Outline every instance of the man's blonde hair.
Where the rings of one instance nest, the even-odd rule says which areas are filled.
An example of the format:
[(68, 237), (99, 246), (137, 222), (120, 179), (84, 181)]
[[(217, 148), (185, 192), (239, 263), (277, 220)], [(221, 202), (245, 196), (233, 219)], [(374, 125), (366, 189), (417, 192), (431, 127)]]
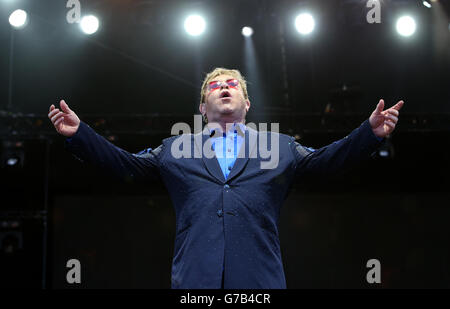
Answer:
[(208, 89), (208, 85), (210, 81), (211, 81), (215, 78), (220, 75), (229, 75), (237, 79), (243, 91), (244, 97), (247, 101), (248, 99), (247, 86), (244, 78), (240, 72), (239, 70), (233, 69), (219, 68), (215, 68), (215, 69), (207, 74), (203, 82), (201, 89), (201, 96), (200, 103), (206, 103), (205, 100), (206, 94)]

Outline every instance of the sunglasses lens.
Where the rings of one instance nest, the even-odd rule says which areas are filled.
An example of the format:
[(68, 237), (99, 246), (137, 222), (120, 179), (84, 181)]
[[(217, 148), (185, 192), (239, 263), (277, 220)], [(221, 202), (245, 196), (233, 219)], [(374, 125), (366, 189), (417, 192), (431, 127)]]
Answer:
[[(220, 88), (222, 84), (222, 82), (218, 81), (213, 81), (209, 83), (209, 90), (214, 90)], [(239, 83), (240, 82), (236, 79), (230, 79), (226, 81), (226, 84), (231, 87), (237, 87)]]
[(227, 80), (227, 84), (232, 87), (237, 87), (238, 83), (238, 80), (236, 79), (229, 79), (231, 80)]
[(220, 87), (220, 83), (218, 82), (212, 82), (210, 83), (209, 84), (209, 89), (216, 89)]

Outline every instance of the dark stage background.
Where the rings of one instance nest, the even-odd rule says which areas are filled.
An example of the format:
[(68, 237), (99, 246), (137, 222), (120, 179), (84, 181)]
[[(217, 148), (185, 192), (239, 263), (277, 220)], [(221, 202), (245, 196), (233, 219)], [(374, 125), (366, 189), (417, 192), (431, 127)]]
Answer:
[[(175, 217), (169, 197), (162, 185), (119, 183), (78, 161), (64, 149), (64, 139), (56, 134), (46, 116), (50, 105), (65, 99), (84, 121), (115, 144), (131, 152), (158, 146), (163, 138), (170, 136), (170, 127), (181, 120), (192, 124), (194, 113), (198, 113), (199, 90), (205, 73), (218, 66), (237, 68), (247, 77), (252, 105), (247, 121), (279, 122), (281, 132), (295, 136), (302, 145), (318, 148), (343, 137), (369, 117), (381, 97), (389, 107), (401, 99), (406, 100), (396, 130), (383, 147), (388, 153), (387, 157), (375, 156), (359, 168), (334, 178), (302, 182), (295, 185), (282, 210), (279, 226), (282, 253), (288, 288), (450, 288), (450, 194), (449, 189), (450, 159), (450, 60), (449, 1), (434, 2), (431, 9), (424, 8), (421, 1), (382, 1), (382, 24), (368, 24), (365, 20), (367, 9), (364, 1), (343, 0), (339, 1), (162, 1), (116, 0), (80, 1), (82, 12), (96, 14), (101, 20), (100, 30), (92, 36), (82, 35), (77, 26), (66, 22), (66, 1), (0, 1), (0, 214), (0, 287), (71, 288), (169, 288), (175, 228)], [(208, 29), (203, 37), (189, 38), (181, 27), (185, 15), (194, 11), (207, 15)], [(315, 31), (310, 37), (300, 37), (292, 25), (297, 12), (308, 7), (317, 18)], [(404, 11), (414, 14), (418, 25), (416, 34), (410, 38), (400, 38), (394, 31), (395, 18)], [(16, 8), (27, 9), (31, 21), (23, 30), (11, 30), (7, 17)], [(381, 263), (382, 284), (368, 284), (366, 261), (377, 258)], [(68, 259), (78, 259), (82, 266), (81, 284), (67, 284)], [(255, 31), (249, 46), (239, 32), (245, 25), (251, 25)], [(13, 167), (6, 163), (12, 156), (19, 160)]]

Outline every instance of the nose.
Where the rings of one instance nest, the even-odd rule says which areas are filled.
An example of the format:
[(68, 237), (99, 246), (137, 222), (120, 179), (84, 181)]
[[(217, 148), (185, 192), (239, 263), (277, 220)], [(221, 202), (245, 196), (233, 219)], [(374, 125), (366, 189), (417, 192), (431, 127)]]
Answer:
[(227, 82), (221, 82), (221, 90), (224, 89), (229, 89), (229, 86)]

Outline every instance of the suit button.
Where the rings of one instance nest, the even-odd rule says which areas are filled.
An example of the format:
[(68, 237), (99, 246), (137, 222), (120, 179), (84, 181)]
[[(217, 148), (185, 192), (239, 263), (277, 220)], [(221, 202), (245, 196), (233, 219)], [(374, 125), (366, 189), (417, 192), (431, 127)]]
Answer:
[(231, 187), (227, 184), (225, 184), (224, 187), (225, 189), (229, 189)]
[(222, 210), (218, 210), (217, 213), (218, 216), (221, 217), (223, 216), (223, 211)]

